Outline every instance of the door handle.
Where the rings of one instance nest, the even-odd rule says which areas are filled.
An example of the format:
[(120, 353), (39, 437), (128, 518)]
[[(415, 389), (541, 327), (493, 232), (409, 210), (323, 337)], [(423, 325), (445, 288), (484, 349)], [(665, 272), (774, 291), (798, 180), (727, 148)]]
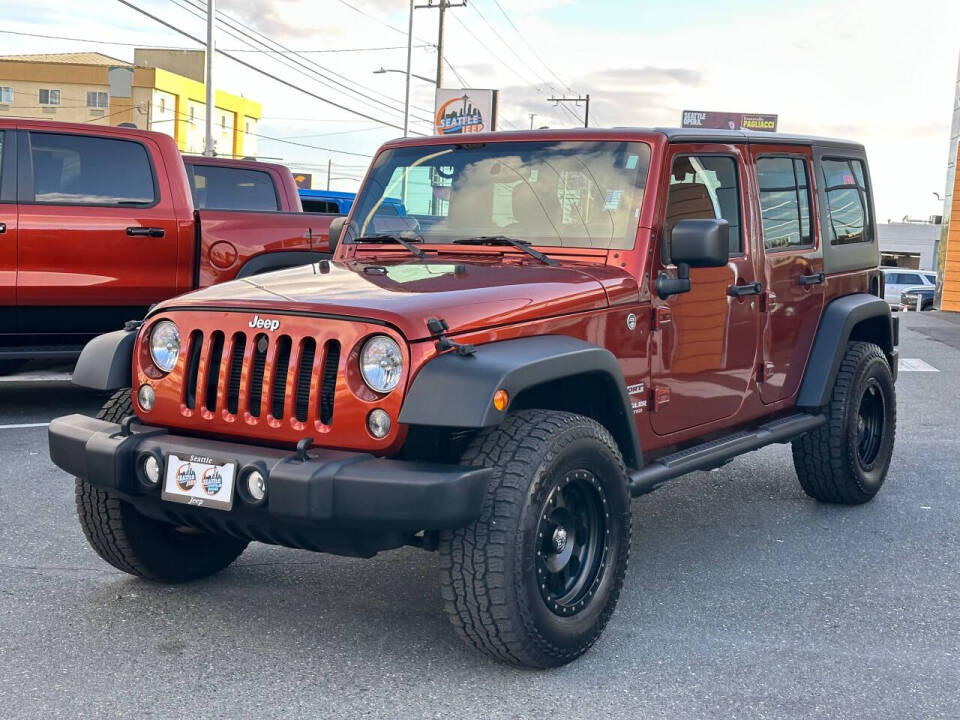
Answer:
[(0, 223), (0, 234), (4, 234), (6, 231), (6, 224), (4, 223)]
[(801, 275), (799, 278), (799, 284), (802, 286), (809, 286), (821, 284), (825, 282), (825, 273), (820, 272), (809, 275)]
[(739, 297), (751, 295), (760, 295), (762, 292), (762, 286), (760, 282), (755, 282), (742, 285), (735, 285), (728, 287), (727, 294), (732, 297)]
[(165, 232), (164, 228), (150, 227), (139, 227), (135, 226), (126, 228), (126, 235), (133, 237), (145, 237), (160, 238), (165, 236)]

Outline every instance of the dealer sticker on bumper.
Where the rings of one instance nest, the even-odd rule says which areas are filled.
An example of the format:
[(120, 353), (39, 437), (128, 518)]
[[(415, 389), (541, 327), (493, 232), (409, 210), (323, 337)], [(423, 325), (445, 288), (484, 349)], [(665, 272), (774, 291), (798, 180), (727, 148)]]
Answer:
[(171, 453), (167, 458), (164, 484), (161, 495), (163, 500), (228, 511), (232, 506), (236, 466), (234, 462), (220, 463), (212, 458), (191, 455), (183, 458)]

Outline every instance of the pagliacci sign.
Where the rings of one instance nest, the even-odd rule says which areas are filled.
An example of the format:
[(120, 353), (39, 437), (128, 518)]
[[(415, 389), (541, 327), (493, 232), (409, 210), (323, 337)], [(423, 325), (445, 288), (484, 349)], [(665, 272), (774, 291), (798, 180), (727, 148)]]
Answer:
[(486, 89), (457, 89), (444, 88), (436, 90), (435, 115), (435, 135), (449, 135), (492, 131), (496, 129), (497, 91)]
[(777, 128), (778, 116), (771, 114), (757, 114), (684, 110), (682, 114), (682, 120), (681, 127), (686, 128), (736, 130), (747, 130), (775, 132)]

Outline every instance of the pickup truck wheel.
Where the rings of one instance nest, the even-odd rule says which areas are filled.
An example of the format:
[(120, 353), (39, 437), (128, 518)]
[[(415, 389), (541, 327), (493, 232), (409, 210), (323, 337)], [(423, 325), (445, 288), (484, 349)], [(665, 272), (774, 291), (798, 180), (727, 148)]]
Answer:
[(865, 342), (850, 342), (847, 348), (834, 385), (831, 401), (824, 409), (828, 423), (792, 442), (794, 464), (801, 486), (808, 495), (820, 501), (843, 504), (862, 504), (873, 498), (883, 484), (891, 460), (895, 436), (896, 402), (893, 377), (886, 357), (878, 346)]
[(479, 520), (468, 527), (440, 534), (442, 563), (441, 585), (445, 609), (457, 632), (469, 644), (501, 661), (541, 668), (559, 666), (578, 658), (596, 641), (614, 610), (626, 572), (631, 536), (630, 502), (625, 466), (616, 444), (607, 430), (589, 418), (565, 412), (523, 410), (506, 418), (502, 424), (477, 435), (463, 456), (462, 464), (495, 468)]
[[(248, 543), (242, 540), (192, 531), (183, 531), (172, 525), (155, 520), (139, 513), (133, 505), (77, 477), (75, 484), (76, 507), (81, 526), (88, 541), (100, 557), (118, 569), (130, 574), (160, 582), (181, 582), (205, 577), (225, 568), (241, 554)], [(131, 388), (116, 391), (96, 417), (117, 423), (133, 413)]]

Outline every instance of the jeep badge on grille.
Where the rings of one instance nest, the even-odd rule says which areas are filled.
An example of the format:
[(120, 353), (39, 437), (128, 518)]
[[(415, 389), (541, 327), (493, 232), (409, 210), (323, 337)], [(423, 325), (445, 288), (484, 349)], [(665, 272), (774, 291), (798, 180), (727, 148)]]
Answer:
[(270, 331), (274, 331), (278, 329), (280, 324), (279, 320), (261, 318), (257, 313), (249, 323), (249, 327), (256, 329), (264, 328)]

